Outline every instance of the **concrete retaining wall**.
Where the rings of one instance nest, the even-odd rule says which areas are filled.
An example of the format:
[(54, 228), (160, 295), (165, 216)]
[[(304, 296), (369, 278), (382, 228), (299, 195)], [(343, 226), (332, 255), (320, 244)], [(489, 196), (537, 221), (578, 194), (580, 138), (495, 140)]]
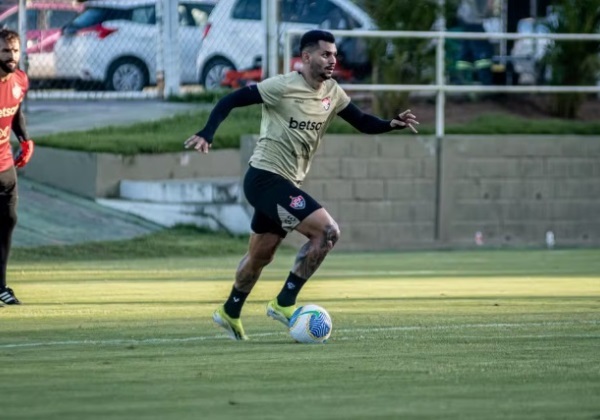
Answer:
[[(554, 231), (558, 244), (600, 245), (600, 137), (549, 136), (450, 136), (444, 139), (438, 160), (434, 138), (405, 135), (391, 136), (329, 135), (325, 140), (305, 185), (305, 190), (323, 203), (342, 227), (341, 250), (390, 249), (472, 246), (475, 232), (482, 232), (485, 243), (496, 245), (543, 245), (546, 230)], [(39, 147), (25, 174), (31, 178), (91, 198), (117, 196), (120, 179), (149, 180), (230, 177), (242, 177), (254, 142), (254, 136), (244, 136), (240, 150), (212, 151), (207, 157), (194, 152), (128, 157), (67, 151)]]

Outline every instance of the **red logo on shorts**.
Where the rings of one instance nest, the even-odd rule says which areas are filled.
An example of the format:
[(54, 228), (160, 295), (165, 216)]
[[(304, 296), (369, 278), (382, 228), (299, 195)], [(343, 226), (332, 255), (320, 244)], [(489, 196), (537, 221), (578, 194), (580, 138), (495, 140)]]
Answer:
[(290, 206), (292, 208), (298, 210), (304, 209), (306, 205), (305, 199), (304, 199), (301, 195), (296, 197), (290, 196), (291, 201)]

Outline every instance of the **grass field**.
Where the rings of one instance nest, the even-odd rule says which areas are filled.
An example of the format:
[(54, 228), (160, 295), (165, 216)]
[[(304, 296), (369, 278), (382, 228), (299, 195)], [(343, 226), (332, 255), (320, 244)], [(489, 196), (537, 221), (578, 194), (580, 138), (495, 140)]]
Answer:
[(230, 342), (210, 321), (211, 312), (228, 294), (239, 255), (214, 258), (164, 258), (94, 261), (49, 260), (32, 264), (18, 258), (9, 269), (10, 281), (25, 305), (0, 308), (0, 419), (11, 419), (390, 419), (599, 419), (600, 411), (600, 250), (504, 251), (367, 254), (333, 254), (301, 293), (301, 303), (316, 302), (329, 310), (334, 322), (333, 336), (325, 346), (293, 344), (281, 325), (265, 317), (264, 304), (278, 292), (293, 257), (287, 250), (267, 269), (242, 313), (250, 342)]

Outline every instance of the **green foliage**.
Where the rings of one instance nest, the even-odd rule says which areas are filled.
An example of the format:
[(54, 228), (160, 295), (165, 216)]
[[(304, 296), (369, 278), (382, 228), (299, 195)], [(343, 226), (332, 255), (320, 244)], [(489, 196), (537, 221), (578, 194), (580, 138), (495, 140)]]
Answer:
[[(595, 85), (599, 74), (600, 66), (600, 43), (591, 41), (556, 41), (545, 58), (546, 64), (550, 66), (552, 73), (552, 85)], [(600, 33), (600, 6), (598, 0), (554, 0), (558, 18), (557, 25), (550, 28), (557, 33)], [(564, 94), (556, 95), (552, 111), (556, 115), (563, 118), (575, 118), (585, 98), (585, 94), (580, 93)]]
[[(37, 145), (62, 149), (94, 152), (100, 152), (126, 155), (178, 152), (184, 151), (183, 144), (184, 140), (198, 130), (208, 118), (210, 111), (206, 109), (153, 122), (140, 123), (124, 127), (105, 127), (83, 132), (66, 133), (44, 136), (37, 139)], [(600, 122), (576, 122), (558, 119), (546, 119), (534, 120), (510, 115), (491, 114), (481, 116), (467, 123), (448, 125), (447, 134), (568, 134), (597, 135), (600, 131)], [(239, 148), (241, 135), (260, 133), (261, 107), (236, 108), (220, 127), (213, 144), (213, 150), (231, 148)], [(328, 134), (357, 134), (357, 130), (340, 118), (335, 118), (328, 129)], [(419, 132), (424, 135), (435, 133), (433, 124), (422, 123), (419, 127)], [(407, 135), (406, 131), (396, 131), (387, 135)]]
[[(372, 41), (370, 49), (370, 59), (373, 64), (373, 83), (380, 84), (427, 84), (433, 82), (435, 75), (435, 49), (431, 41), (426, 39), (394, 39), (389, 41), (383, 40)], [(420, 30), (429, 30), (438, 16), (439, 9), (437, 0), (424, 0), (412, 2), (398, 1), (392, 2), (377, 0), (366, 0), (364, 6), (381, 30), (403, 31)], [(408, 108), (408, 92), (382, 92), (375, 95), (374, 110), (376, 114), (391, 118), (395, 116), (396, 110)]]
[[(191, 135), (199, 130), (208, 119), (211, 110), (205, 109), (200, 109), (196, 112), (181, 114), (173, 117), (150, 122), (139, 123), (123, 127), (104, 127), (82, 132), (64, 133), (55, 134), (39, 137), (36, 141), (36, 145), (63, 149), (94, 152), (114, 153), (125, 155), (131, 155), (147, 153), (152, 154), (184, 151), (183, 142)], [(220, 126), (213, 144), (213, 150), (232, 148), (239, 148), (241, 136), (248, 134), (258, 134), (260, 130), (261, 112), (261, 107), (257, 106), (234, 109), (226, 120)], [(356, 133), (356, 130), (340, 118), (336, 118), (329, 127), (328, 133)]]

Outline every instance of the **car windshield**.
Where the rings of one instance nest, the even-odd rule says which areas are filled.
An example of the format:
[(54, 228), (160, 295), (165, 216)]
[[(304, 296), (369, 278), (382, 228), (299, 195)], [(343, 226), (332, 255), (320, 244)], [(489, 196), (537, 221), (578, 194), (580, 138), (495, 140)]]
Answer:
[(72, 29), (84, 28), (96, 25), (108, 20), (131, 20), (132, 10), (104, 8), (89, 8), (75, 18), (68, 26)]

